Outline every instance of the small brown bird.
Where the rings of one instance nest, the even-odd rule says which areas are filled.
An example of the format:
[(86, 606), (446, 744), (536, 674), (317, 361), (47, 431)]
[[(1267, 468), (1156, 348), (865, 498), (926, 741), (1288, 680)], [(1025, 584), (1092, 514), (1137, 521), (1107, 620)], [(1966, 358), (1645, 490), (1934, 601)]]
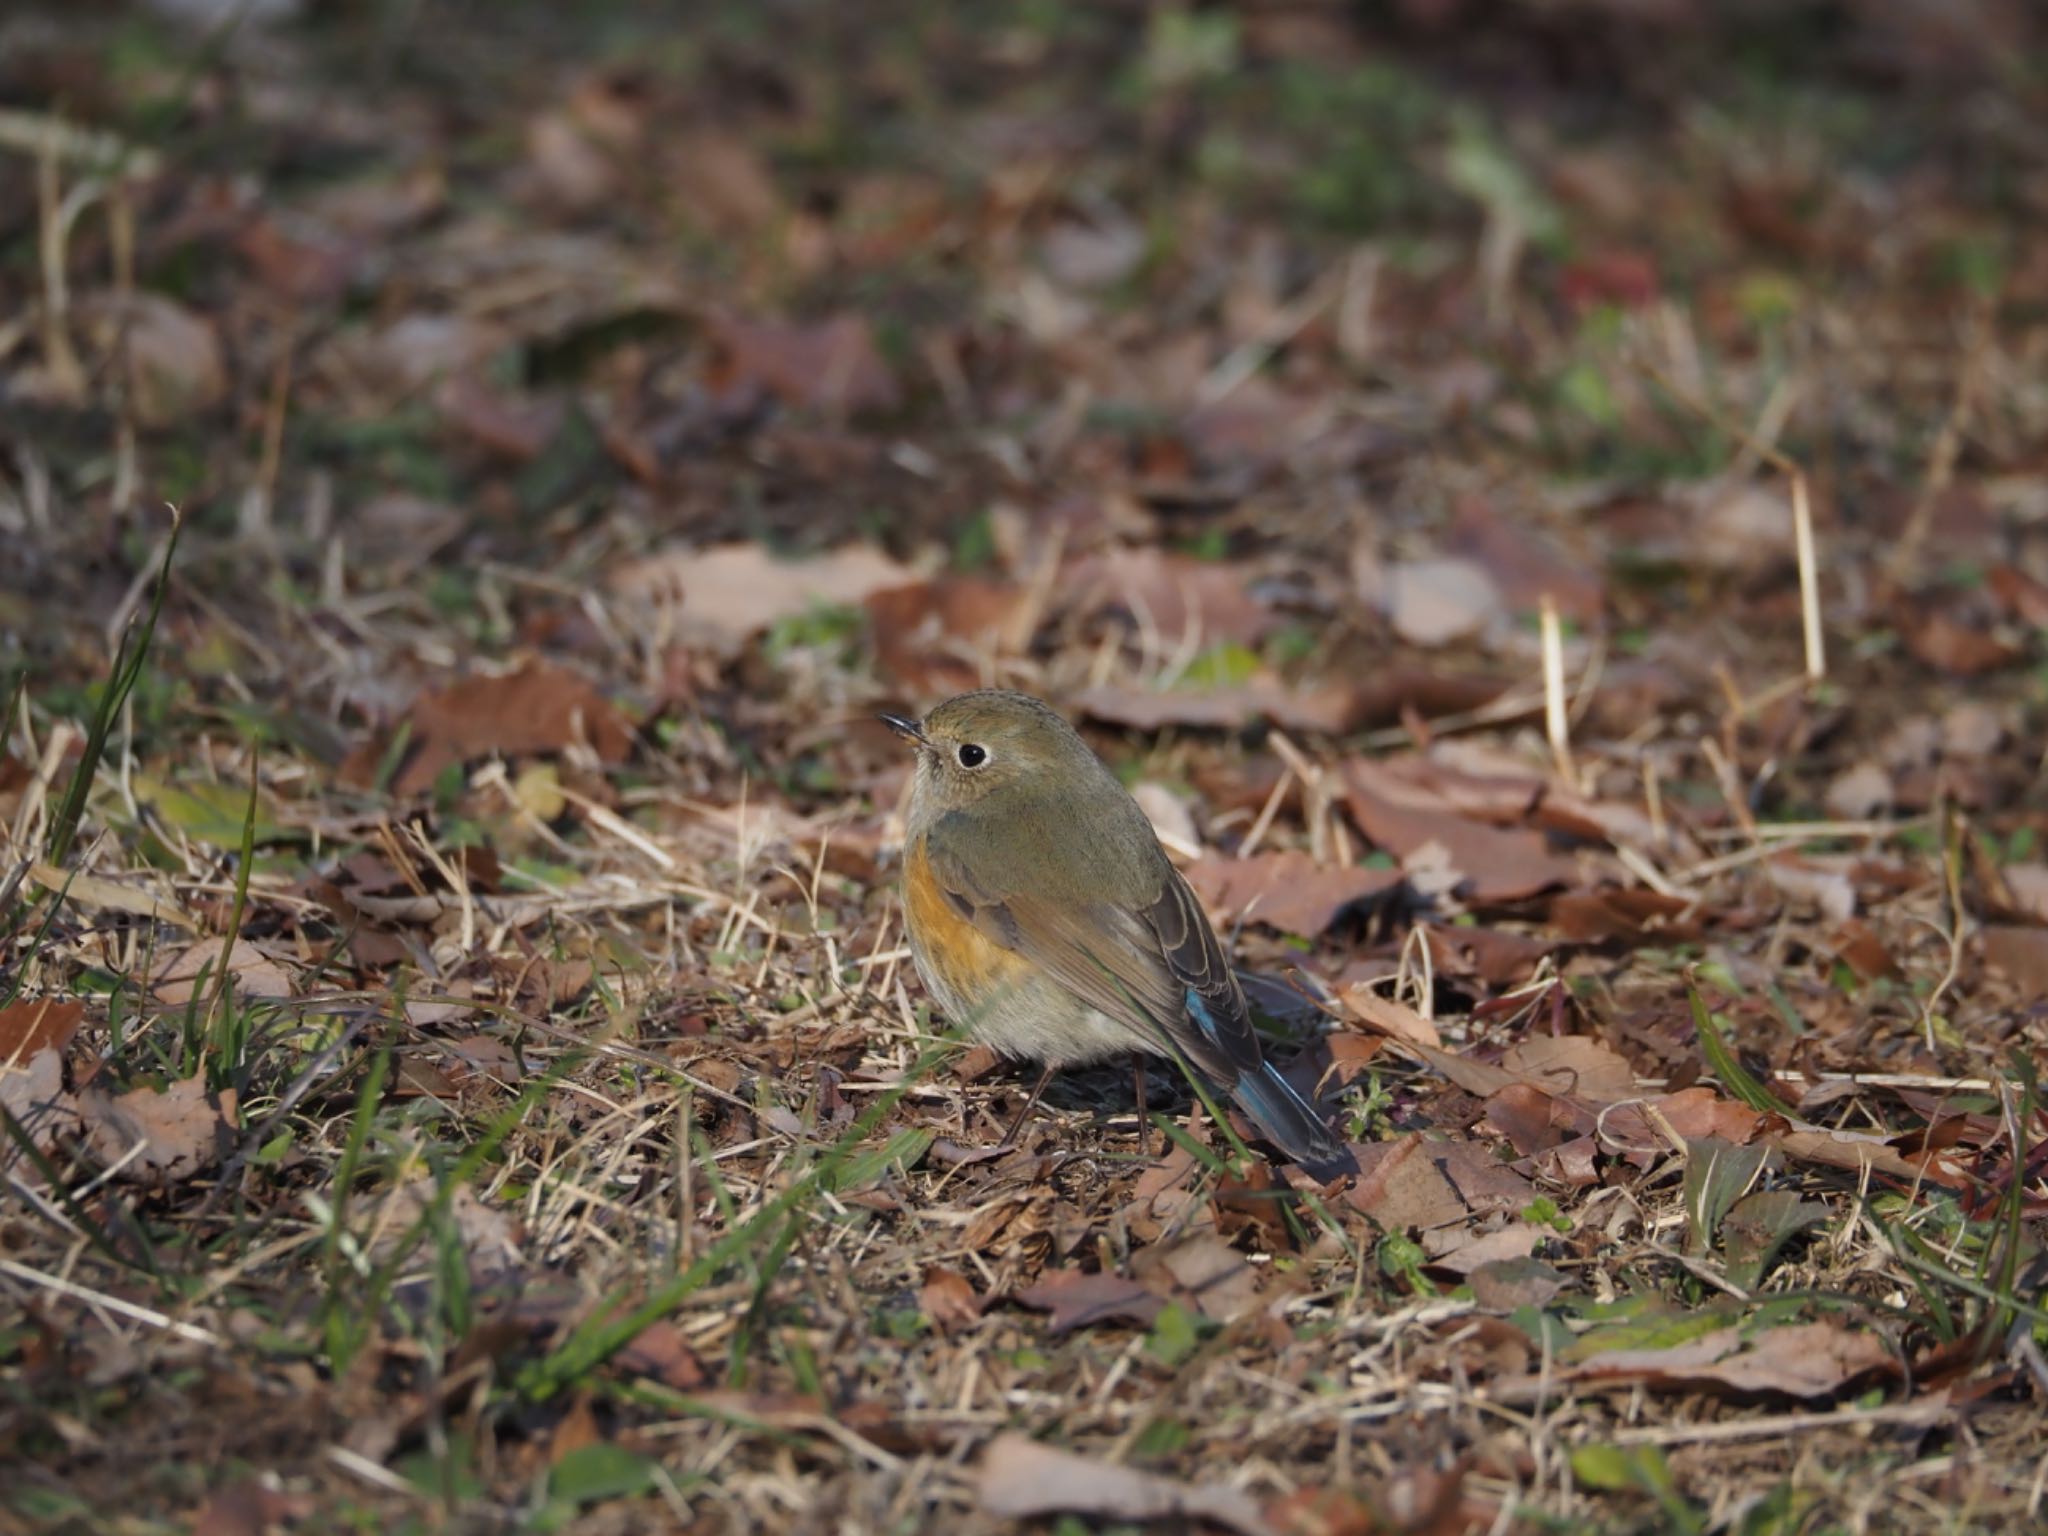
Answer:
[(1009, 1057), (1040, 1060), (1049, 1070), (1133, 1050), (1177, 1057), (1230, 1093), (1275, 1145), (1306, 1166), (1343, 1160), (1347, 1151), (1297, 1091), (1264, 1059), (1242, 989), (1193, 893), (1165, 855), (1144, 812), (1068, 723), (1042, 702), (1019, 693), (987, 689), (955, 696), (920, 721), (886, 714), (880, 719), (917, 748), (904, 867), (905, 914), (916, 968), (941, 1009), (976, 1040)]

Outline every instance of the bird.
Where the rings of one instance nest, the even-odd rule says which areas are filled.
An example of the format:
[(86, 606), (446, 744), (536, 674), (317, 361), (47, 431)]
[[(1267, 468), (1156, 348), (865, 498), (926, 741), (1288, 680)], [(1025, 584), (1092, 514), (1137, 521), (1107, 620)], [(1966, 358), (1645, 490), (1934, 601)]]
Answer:
[(902, 873), (906, 924), (914, 963), (928, 993), (968, 1037), (1006, 1057), (1043, 1063), (1042, 1084), (1057, 1069), (1134, 1051), (1175, 1058), (1230, 1095), (1272, 1144), (1305, 1168), (1342, 1163), (1350, 1154), (1301, 1094), (1265, 1059), (1242, 987), (1195, 895), (1165, 854), (1146, 814), (1074, 728), (1054, 708), (1024, 693), (989, 688), (952, 696), (919, 719), (888, 713), (878, 718), (916, 749)]

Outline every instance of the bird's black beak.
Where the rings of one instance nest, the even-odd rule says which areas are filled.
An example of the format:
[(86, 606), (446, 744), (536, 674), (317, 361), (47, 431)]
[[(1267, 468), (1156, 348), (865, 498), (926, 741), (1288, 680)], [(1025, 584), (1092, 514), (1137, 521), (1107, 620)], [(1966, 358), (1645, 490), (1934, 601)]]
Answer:
[(884, 713), (879, 715), (878, 719), (898, 735), (921, 747), (929, 745), (922, 723), (916, 719)]

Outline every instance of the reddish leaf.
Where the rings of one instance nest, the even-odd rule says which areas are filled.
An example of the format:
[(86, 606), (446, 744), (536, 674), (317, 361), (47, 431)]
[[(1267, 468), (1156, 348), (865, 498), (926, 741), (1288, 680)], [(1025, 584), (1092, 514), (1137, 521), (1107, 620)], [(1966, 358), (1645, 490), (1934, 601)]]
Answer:
[(1079, 594), (1079, 606), (1088, 613), (1110, 605), (1130, 615), (1134, 623), (1155, 633), (1168, 648), (1183, 643), (1191, 634), (1210, 644), (1226, 640), (1253, 646), (1279, 622), (1279, 615), (1250, 595), (1242, 566), (1200, 560), (1149, 545), (1137, 548), (1119, 547), (1075, 561), (1062, 575), (1062, 588)]
[(1489, 827), (1447, 809), (1444, 796), (1369, 759), (1350, 759), (1343, 766), (1347, 808), (1361, 831), (1378, 846), (1405, 860), (1433, 843), (1442, 849), (1461, 878), (1458, 889), (1475, 903), (1514, 901), (1553, 886), (1576, 884), (1580, 874), (1575, 860), (1549, 851), (1540, 832)]
[(68, 1047), (82, 1020), (83, 1004), (82, 1000), (45, 997), (34, 1001), (18, 1000), (0, 1008), (0, 1065), (24, 1064), (36, 1053), (46, 1049), (60, 1054)]
[(1610, 890), (1568, 892), (1551, 898), (1547, 919), (1565, 938), (1582, 943), (1658, 941), (1676, 942), (1699, 936), (1700, 924), (1693, 914), (1696, 904), (1684, 898), (1644, 889)]
[(925, 1316), (944, 1333), (950, 1333), (970, 1325), (979, 1319), (985, 1303), (965, 1278), (956, 1271), (940, 1266), (933, 1266), (926, 1271), (920, 1290), (920, 1307)]
[(1020, 650), (1031, 637), (1015, 630), (1020, 615), (1026, 615), (1026, 593), (1019, 587), (982, 578), (957, 576), (879, 590), (865, 600), (875, 639), (877, 658), (882, 671), (910, 694), (934, 698), (978, 686), (983, 676), (980, 659)]
[(1906, 630), (1906, 645), (1913, 655), (1932, 668), (1958, 676), (1975, 676), (2010, 665), (2022, 655), (2018, 647), (1990, 633), (1973, 628), (1938, 610), (1926, 615)]
[(1858, 1380), (1874, 1375), (1895, 1376), (1899, 1367), (1890, 1348), (1875, 1334), (1817, 1322), (1769, 1328), (1746, 1340), (1741, 1328), (1724, 1328), (1663, 1350), (1648, 1348), (1602, 1352), (1560, 1369), (1560, 1379), (1583, 1385), (1645, 1385), (1655, 1389), (1688, 1390), (1714, 1386), (1742, 1395), (1765, 1394), (1810, 1398), (1830, 1396)]
[(2039, 997), (2048, 992), (2048, 928), (2016, 925), (1987, 925), (1983, 931), (1984, 956), (1988, 965), (2008, 978), (2030, 997)]
[(188, 1079), (174, 1082), (161, 1092), (147, 1086), (113, 1097), (90, 1088), (79, 1095), (79, 1104), (94, 1155), (107, 1165), (121, 1164), (121, 1178), (148, 1184), (167, 1184), (212, 1166), (219, 1156), (228, 1131), (236, 1126), (234, 1089), (223, 1089), (217, 1097), (208, 1094), (203, 1070)]
[[(577, 743), (587, 744), (601, 762), (616, 763), (627, 757), (632, 742), (631, 728), (603, 694), (579, 672), (531, 658), (513, 672), (497, 676), (476, 675), (418, 696), (409, 712), (410, 746), (391, 786), (397, 795), (416, 795), (431, 787), (445, 769), (490, 755), (553, 754)], [(353, 755), (342, 771), (345, 783), (369, 784), (383, 753), (381, 744)]]
[(1031, 1308), (1052, 1313), (1048, 1326), (1054, 1335), (1103, 1322), (1122, 1321), (1149, 1324), (1164, 1306), (1162, 1299), (1136, 1281), (1112, 1274), (1083, 1272), (1076, 1270), (1046, 1271), (1035, 1284), (1013, 1292), (1014, 1299)]
[(1350, 1205), (1388, 1230), (1427, 1229), (1459, 1222), (1497, 1210), (1520, 1210), (1536, 1193), (1527, 1181), (1473, 1142), (1432, 1142), (1413, 1132), (1394, 1141), (1361, 1146), (1357, 1151), (1360, 1173), (1344, 1196)]
[(1597, 565), (1565, 555), (1528, 528), (1525, 522), (1504, 517), (1484, 497), (1468, 496), (1458, 506), (1447, 542), (1449, 552), (1471, 559), (1485, 570), (1510, 610), (1536, 612), (1546, 594), (1554, 601), (1561, 614), (1586, 626), (1598, 623), (1604, 614), (1605, 596)]
[(1189, 883), (1214, 916), (1224, 923), (1244, 919), (1309, 938), (1321, 934), (1349, 906), (1382, 895), (1401, 883), (1400, 871), (1359, 867), (1319, 868), (1306, 853), (1290, 850), (1261, 854), (1245, 860), (1210, 855), (1192, 862), (1185, 871)]
[(1108, 686), (1089, 688), (1074, 696), (1074, 707), (1098, 719), (1150, 732), (1171, 725), (1239, 731), (1265, 719), (1287, 730), (1337, 736), (1357, 727), (1368, 714), (1368, 703), (1357, 689), (1335, 683), (1296, 691), (1268, 678), (1236, 687), (1152, 689)]
[(790, 406), (835, 417), (896, 408), (901, 398), (896, 380), (876, 345), (868, 321), (858, 314), (844, 313), (813, 325), (750, 321), (727, 315), (714, 316), (709, 328), (722, 354), (712, 384), (723, 393), (749, 388), (763, 388)]
[(1486, 1100), (1486, 1123), (1506, 1136), (1519, 1155), (1526, 1156), (1555, 1147), (1568, 1139), (1589, 1133), (1596, 1123), (1596, 1116), (1582, 1107), (1527, 1084), (1515, 1083), (1502, 1087)]

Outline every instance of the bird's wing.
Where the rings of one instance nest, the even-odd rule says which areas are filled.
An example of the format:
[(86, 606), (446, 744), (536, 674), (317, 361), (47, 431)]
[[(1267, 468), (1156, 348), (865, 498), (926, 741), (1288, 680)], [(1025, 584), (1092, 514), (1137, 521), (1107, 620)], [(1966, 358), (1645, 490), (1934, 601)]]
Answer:
[(925, 856), (931, 873), (954, 907), (991, 941), (1026, 958), (1097, 1010), (1181, 1054), (1225, 1088), (1263, 1060), (1242, 994), (1209, 925), (1185, 880), (1159, 855), (1159, 894), (1148, 902), (1078, 901), (1063, 892), (1034, 890), (977, 847), (977, 831), (969, 817), (944, 816), (926, 833)]

